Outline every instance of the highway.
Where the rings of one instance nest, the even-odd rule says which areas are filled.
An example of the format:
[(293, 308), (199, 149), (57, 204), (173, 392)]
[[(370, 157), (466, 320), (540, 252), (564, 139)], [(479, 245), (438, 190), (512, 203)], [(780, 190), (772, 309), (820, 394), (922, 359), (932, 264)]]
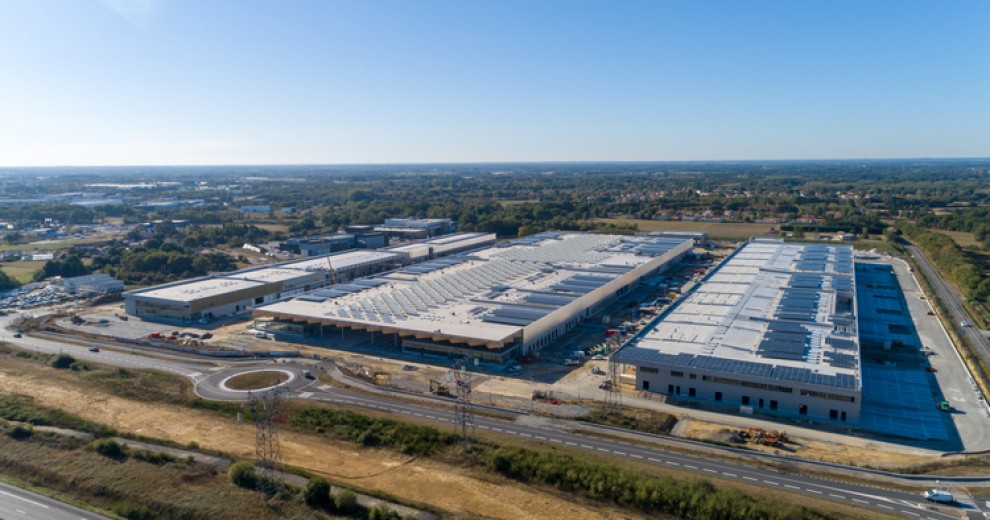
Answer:
[(40, 520), (108, 520), (106, 517), (69, 505), (41, 495), (0, 482), (0, 520), (16, 520), (20, 519), (29, 520), (35, 519)]
[(955, 287), (945, 281), (934, 266), (918, 247), (908, 244), (908, 249), (930, 282), (942, 302), (950, 313), (948, 326), (956, 328), (962, 336), (965, 336), (986, 364), (990, 365), (990, 341), (976, 326), (960, 327), (963, 320), (972, 324), (972, 320), (962, 305), (963, 297)]
[[(961, 508), (936, 510), (922, 499), (919, 494), (755, 467), (698, 455), (668, 451), (659, 446), (650, 446), (580, 434), (549, 426), (532, 425), (525, 414), (514, 413), (516, 420), (507, 420), (475, 415), (477, 430), (501, 434), (650, 465), (676, 469), (781, 491), (807, 495), (917, 518), (958, 518)], [(50, 353), (65, 352), (81, 359), (122, 367), (163, 370), (191, 378), (196, 386), (196, 392), (204, 398), (219, 400), (244, 400), (245, 393), (225, 389), (221, 383), (233, 374), (265, 367), (289, 371), (296, 375), (283, 386), (292, 397), (379, 411), (394, 415), (454, 425), (458, 423), (454, 411), (390, 396), (334, 387), (303, 377), (302, 371), (311, 367), (267, 361), (234, 368), (221, 368), (194, 361), (151, 358), (107, 348), (95, 353), (86, 347), (27, 336), (22, 338), (2, 337), (26, 349)], [(941, 477), (944, 484), (954, 480), (949, 477)], [(864, 472), (863, 479), (871, 478), (871, 474)]]

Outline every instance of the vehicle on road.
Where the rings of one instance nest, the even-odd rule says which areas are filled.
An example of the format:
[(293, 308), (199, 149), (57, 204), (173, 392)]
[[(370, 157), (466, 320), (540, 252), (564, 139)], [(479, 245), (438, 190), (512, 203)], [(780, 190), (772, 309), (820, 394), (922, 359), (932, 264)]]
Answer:
[(591, 373), (594, 375), (603, 375), (606, 373), (599, 367), (596, 366), (591, 368)]
[(507, 372), (511, 374), (517, 374), (521, 373), (522, 368), (521, 366), (517, 364), (518, 365), (514, 365), (507, 368)]
[(923, 495), (926, 500), (933, 502), (946, 504), (955, 502), (954, 497), (950, 492), (943, 490), (936, 489), (924, 491)]
[(936, 408), (941, 411), (946, 412), (950, 412), (952, 411), (952, 407), (950, 403), (946, 400), (943, 400), (936, 403)]
[(100, 350), (98, 346), (94, 346), (89, 349), (90, 352), (100, 352)]
[(965, 328), (969, 327), (971, 325), (966, 321), (961, 321), (960, 326), (960, 327)]
[(19, 332), (18, 332), (13, 335), (14, 338), (21, 338), (22, 336), (23, 335)]
[(315, 379), (315, 378), (311, 372), (312, 371), (306, 370), (304, 371), (303, 372), (303, 377), (307, 379)]

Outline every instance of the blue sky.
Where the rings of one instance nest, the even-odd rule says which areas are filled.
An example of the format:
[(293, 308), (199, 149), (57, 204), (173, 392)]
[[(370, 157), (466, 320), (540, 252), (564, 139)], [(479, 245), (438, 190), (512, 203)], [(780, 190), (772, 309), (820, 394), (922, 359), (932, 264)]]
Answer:
[(688, 160), (990, 156), (990, 2), (836, 1), (562, 1), (460, 0), (456, 1), (44, 0), (0, 0), (0, 165), (226, 164), (636, 160)]

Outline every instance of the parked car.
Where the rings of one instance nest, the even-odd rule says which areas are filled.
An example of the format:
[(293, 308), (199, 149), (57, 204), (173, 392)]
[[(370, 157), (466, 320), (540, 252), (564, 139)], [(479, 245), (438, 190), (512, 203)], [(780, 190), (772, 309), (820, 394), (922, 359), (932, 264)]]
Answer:
[(100, 348), (98, 346), (94, 346), (88, 349), (91, 352), (100, 352)]

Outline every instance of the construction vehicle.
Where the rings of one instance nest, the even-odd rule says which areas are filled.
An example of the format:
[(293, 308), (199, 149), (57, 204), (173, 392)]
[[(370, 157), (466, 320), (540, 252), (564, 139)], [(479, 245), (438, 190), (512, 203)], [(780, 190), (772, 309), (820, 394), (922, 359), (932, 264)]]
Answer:
[(326, 235), (324, 233), (323, 238), (323, 243), (325, 255), (327, 262), (328, 272), (330, 279), (331, 285), (338, 285), (338, 280), (337, 273), (331, 262), (330, 247), (328, 247), (326, 239)]
[(431, 379), (429, 382), (430, 386), (430, 392), (435, 395), (448, 396), (450, 395), (449, 388), (447, 385), (439, 381)]

